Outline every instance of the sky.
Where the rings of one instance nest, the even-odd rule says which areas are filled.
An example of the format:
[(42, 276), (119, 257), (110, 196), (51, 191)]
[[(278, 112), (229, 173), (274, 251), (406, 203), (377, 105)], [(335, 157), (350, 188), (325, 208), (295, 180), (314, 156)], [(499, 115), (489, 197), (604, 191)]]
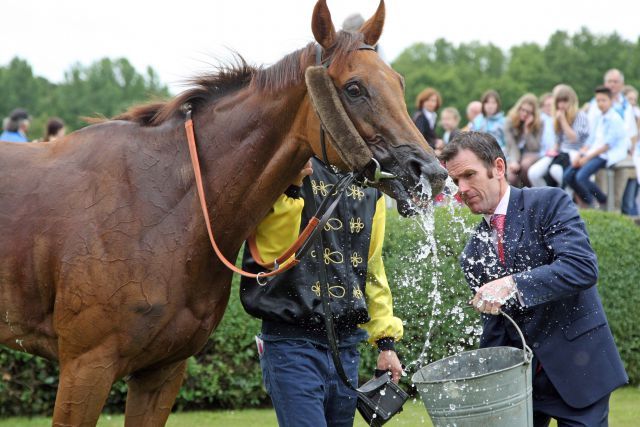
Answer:
[[(191, 76), (211, 69), (215, 65), (231, 58), (230, 50), (238, 51), (251, 65), (268, 65), (313, 40), (310, 25), (315, 0), (199, 0), (183, 1), (113, 0), (100, 2), (84, 0), (11, 0), (3, 2), (0, 29), (0, 65), (6, 65), (15, 55), (28, 61), (36, 73), (55, 83), (63, 81), (65, 72), (75, 63), (86, 65), (104, 57), (116, 58), (125, 57), (141, 72), (149, 65), (158, 72), (161, 79), (175, 95), (185, 88), (184, 82)], [(545, 44), (551, 34), (559, 29), (575, 33), (584, 25), (594, 33), (609, 34), (616, 30), (623, 38), (634, 41), (640, 36), (640, 4), (637, 0), (620, 3), (628, 5), (627, 13), (614, 14), (613, 9), (599, 0), (536, 0), (532, 2), (515, 3), (510, 1), (412, 0), (386, 0), (387, 16), (380, 44), (387, 60), (392, 61), (406, 48), (417, 42), (430, 43), (441, 37), (456, 44), (475, 40), (485, 43), (490, 42), (506, 50), (511, 46), (526, 42)], [(379, 0), (327, 0), (337, 29), (348, 15), (358, 12), (368, 19), (375, 11)]]

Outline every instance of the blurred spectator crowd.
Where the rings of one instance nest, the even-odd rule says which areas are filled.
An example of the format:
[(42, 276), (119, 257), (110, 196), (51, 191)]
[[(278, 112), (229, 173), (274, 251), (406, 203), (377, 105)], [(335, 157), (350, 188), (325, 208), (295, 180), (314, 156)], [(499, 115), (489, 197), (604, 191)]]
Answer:
[(576, 203), (582, 208), (620, 209), (623, 214), (639, 216), (640, 146), (637, 142), (640, 124), (640, 112), (637, 89), (624, 84), (624, 75), (620, 70), (610, 69), (605, 73), (602, 85), (594, 88), (593, 97), (582, 105), (573, 88), (566, 84), (558, 84), (548, 93), (537, 96), (531, 93), (523, 94), (505, 115), (499, 92), (488, 89), (479, 100), (471, 100), (466, 109), (466, 123), (462, 127), (460, 114), (455, 107), (443, 107), (442, 95), (434, 88), (426, 88), (417, 96), (413, 120), (431, 147), (438, 153), (458, 132), (479, 131), (491, 134), (502, 148), (506, 158), (509, 184), (520, 187), (555, 186), (564, 188), (573, 196)]

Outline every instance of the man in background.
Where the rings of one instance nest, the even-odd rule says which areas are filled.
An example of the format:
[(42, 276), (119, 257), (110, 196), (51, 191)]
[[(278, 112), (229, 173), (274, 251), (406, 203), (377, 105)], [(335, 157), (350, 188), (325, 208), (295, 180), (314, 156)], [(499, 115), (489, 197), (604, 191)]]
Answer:
[(18, 108), (11, 113), (5, 125), (4, 130), (0, 136), (0, 141), (19, 143), (29, 142), (26, 133), (28, 130), (30, 122), (30, 118), (26, 110)]

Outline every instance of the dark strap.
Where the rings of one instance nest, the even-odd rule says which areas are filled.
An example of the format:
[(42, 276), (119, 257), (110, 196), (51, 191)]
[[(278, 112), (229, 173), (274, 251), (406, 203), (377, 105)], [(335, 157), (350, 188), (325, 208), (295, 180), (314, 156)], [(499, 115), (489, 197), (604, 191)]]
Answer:
[[(333, 319), (333, 314), (330, 306), (329, 295), (329, 286), (325, 264), (319, 258), (323, 252), (324, 248), (322, 233), (318, 233), (318, 238), (314, 240), (318, 261), (319, 268), (318, 269), (320, 290), (325, 322), (326, 331), (333, 361), (337, 372), (344, 384), (355, 391), (356, 387), (350, 381), (345, 372), (339, 356), (339, 352)], [(309, 179), (305, 179), (304, 183), (306, 192), (312, 196), (308, 198), (314, 211), (315, 209), (315, 199), (313, 196), (311, 185)]]
[[(322, 303), (329, 346), (336, 371), (345, 385), (353, 390), (357, 391), (357, 388), (351, 382), (345, 372), (340, 358), (333, 319), (333, 315), (330, 304), (329, 295), (329, 286), (325, 264), (320, 258), (324, 248), (323, 240), (321, 231), (324, 227), (324, 223), (315, 229), (318, 237), (307, 241), (309, 245), (314, 242), (318, 259), (318, 270)], [(309, 194), (308, 200), (315, 212), (315, 201), (309, 179), (304, 179), (305, 192)], [(326, 154), (324, 129), (321, 124), (320, 134), (320, 138), (323, 160), (328, 167), (329, 165)], [(318, 44), (316, 47), (316, 65), (322, 65), (322, 47)], [(358, 50), (376, 50), (372, 46), (362, 43)], [(349, 174), (351, 177), (349, 184), (355, 180), (354, 174)], [(341, 189), (338, 197), (334, 202), (336, 205), (342, 192)], [(328, 68), (329, 62), (323, 65)], [(325, 203), (327, 199), (322, 201)]]

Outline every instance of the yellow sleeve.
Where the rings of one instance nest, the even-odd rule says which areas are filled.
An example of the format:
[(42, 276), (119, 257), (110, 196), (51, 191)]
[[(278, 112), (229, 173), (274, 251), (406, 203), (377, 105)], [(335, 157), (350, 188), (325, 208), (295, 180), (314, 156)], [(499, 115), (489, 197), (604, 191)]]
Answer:
[(371, 320), (365, 324), (359, 325), (369, 333), (369, 341), (373, 346), (378, 339), (389, 337), (399, 341), (403, 334), (403, 325), (400, 319), (393, 316), (392, 297), (390, 288), (387, 279), (382, 258), (382, 249), (385, 231), (386, 209), (384, 195), (377, 200), (375, 215), (373, 219), (372, 232), (368, 257), (368, 268), (365, 292), (369, 314)]
[(300, 232), (301, 216), (305, 201), (301, 198), (291, 198), (282, 193), (276, 201), (270, 211), (257, 227), (255, 234), (258, 251), (263, 261), (267, 263), (271, 263), (295, 242)]

